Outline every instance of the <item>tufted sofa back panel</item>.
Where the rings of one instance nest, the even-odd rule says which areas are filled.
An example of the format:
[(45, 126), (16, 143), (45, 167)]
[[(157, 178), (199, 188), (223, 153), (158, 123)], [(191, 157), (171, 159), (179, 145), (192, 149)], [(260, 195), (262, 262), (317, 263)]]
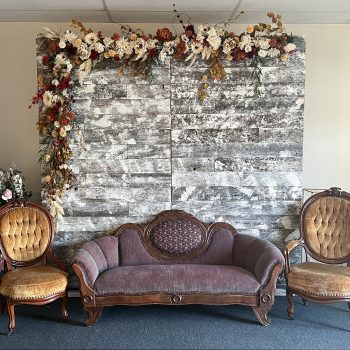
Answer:
[(181, 218), (169, 218), (169, 219), (161, 221), (152, 227), (149, 233), (149, 238), (155, 248), (161, 252), (169, 255), (178, 256), (189, 253), (201, 247), (205, 238), (205, 234), (206, 230), (195, 221), (184, 220)]
[[(230, 230), (221, 227), (213, 232), (209, 245), (206, 250), (195, 256), (191, 257), (186, 257), (187, 249), (182, 250), (183, 249), (181, 244), (176, 245), (177, 249), (177, 254), (170, 260), (160, 259), (153, 255), (146, 247), (144, 240), (140, 235), (136, 229), (128, 228), (119, 231), (119, 262), (121, 266), (145, 265), (154, 264), (199, 264), (222, 265), (232, 265), (233, 261), (233, 250), (235, 238)], [(176, 236), (186, 237), (186, 230)], [(171, 234), (171, 232), (164, 231), (164, 234)], [(178, 253), (180, 248), (183, 254), (182, 255)], [(168, 237), (167, 239), (171, 241)]]
[(311, 251), (320, 256), (327, 259), (338, 259), (347, 256), (350, 252), (350, 201), (340, 197), (322, 197), (314, 201), (308, 206), (303, 214), (303, 233), (305, 241)]
[(0, 221), (0, 238), (1, 244), (5, 252), (10, 259), (23, 262), (35, 259), (41, 256), (46, 250), (50, 243), (51, 233), (49, 220), (43, 212), (35, 208), (19, 207), (8, 211), (1, 216)]

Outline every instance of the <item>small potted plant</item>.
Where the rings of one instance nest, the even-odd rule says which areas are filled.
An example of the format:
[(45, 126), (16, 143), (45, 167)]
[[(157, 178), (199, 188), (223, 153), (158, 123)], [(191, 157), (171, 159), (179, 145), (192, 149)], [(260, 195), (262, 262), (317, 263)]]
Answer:
[(21, 171), (17, 170), (15, 165), (11, 164), (10, 168), (7, 170), (0, 169), (0, 206), (7, 203), (8, 201), (16, 199), (27, 199), (31, 197), (32, 193), (33, 192), (25, 190), (24, 177)]

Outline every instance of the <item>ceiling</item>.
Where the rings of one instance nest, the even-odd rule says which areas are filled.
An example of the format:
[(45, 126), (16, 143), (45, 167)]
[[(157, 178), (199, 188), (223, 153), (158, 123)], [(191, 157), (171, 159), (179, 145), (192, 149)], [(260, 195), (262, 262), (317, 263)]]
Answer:
[(117, 0), (0, 0), (0, 22), (69, 22), (74, 18), (84, 22), (95, 23), (107, 23), (111, 22), (128, 23), (171, 23), (174, 18), (173, 5), (175, 1), (178, 12), (185, 11), (190, 17), (192, 23), (214, 23), (239, 16), (234, 22), (239, 23), (255, 23), (266, 19), (266, 11), (273, 11), (282, 14), (284, 23), (303, 24), (350, 24), (350, 0), (223, 0), (131, 0), (127, 1)]

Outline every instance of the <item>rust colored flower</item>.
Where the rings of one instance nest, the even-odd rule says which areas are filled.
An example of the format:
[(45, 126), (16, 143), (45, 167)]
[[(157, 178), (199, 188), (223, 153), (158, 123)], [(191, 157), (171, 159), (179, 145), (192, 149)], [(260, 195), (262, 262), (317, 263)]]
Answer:
[(148, 41), (149, 37), (147, 35), (143, 34), (142, 33), (141, 37), (144, 41)]
[(62, 118), (64, 119), (61, 119), (60, 123), (65, 126), (69, 125), (70, 121), (70, 119), (66, 118)]
[(157, 39), (161, 41), (170, 41), (172, 37), (172, 32), (167, 28), (162, 28), (157, 30), (156, 35)]
[(59, 49), (59, 48), (58, 44), (54, 41), (50, 41), (49, 46), (48, 48), (50, 53), (52, 54), (56, 54), (56, 53)]
[(120, 39), (120, 35), (118, 33), (114, 33), (112, 37), (112, 39), (116, 41)]
[(244, 51), (240, 50), (237, 52), (237, 60), (241, 61), (245, 59), (246, 57), (246, 53)]
[(176, 59), (180, 59), (184, 56), (186, 49), (186, 43), (182, 41), (181, 41), (177, 44), (176, 48), (175, 57)]
[(272, 47), (276, 47), (278, 43), (277, 39), (276, 38), (272, 38), (269, 42), (269, 45)]
[(237, 35), (233, 32), (229, 32), (228, 35), (229, 37), (233, 38)]

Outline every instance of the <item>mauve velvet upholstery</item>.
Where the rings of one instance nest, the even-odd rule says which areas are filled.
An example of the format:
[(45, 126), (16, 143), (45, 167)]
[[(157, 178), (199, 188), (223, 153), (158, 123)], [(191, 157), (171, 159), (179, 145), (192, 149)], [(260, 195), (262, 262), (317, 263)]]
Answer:
[(191, 259), (179, 259), (168, 261), (160, 261), (149, 254), (143, 245), (140, 237), (136, 231), (131, 229), (125, 229), (119, 236), (119, 243), (120, 265), (123, 266), (146, 265), (161, 264), (182, 264), (186, 263), (191, 264), (226, 265), (232, 265), (233, 261), (233, 253), (234, 241), (235, 239), (231, 232), (224, 228), (219, 228), (213, 236), (209, 247), (204, 253)]
[(150, 255), (145, 247), (137, 230), (127, 226), (117, 237), (111, 236), (102, 237), (86, 243), (76, 252), (74, 261), (82, 267), (88, 284), (96, 291), (97, 295), (108, 295), (121, 293), (130, 294), (137, 294), (157, 292), (188, 293), (211, 293), (256, 294), (261, 286), (268, 282), (271, 270), (278, 263), (284, 264), (284, 258), (278, 248), (269, 242), (253, 236), (236, 234), (235, 237), (228, 229), (221, 227), (212, 235), (209, 247), (202, 254), (187, 259), (180, 256), (170, 260), (160, 260)]
[(104, 236), (106, 237), (101, 237), (89, 242), (84, 243), (81, 247), (75, 254), (74, 261), (81, 265), (84, 269), (85, 275), (89, 284), (93, 286), (98, 275), (108, 269), (113, 268), (119, 265), (118, 242), (118, 238), (111, 236)]
[(239, 267), (216, 265), (178, 264), (176, 265), (152, 265), (126, 266), (116, 267), (108, 270), (99, 275), (95, 283), (94, 287), (99, 295), (126, 294), (133, 294), (163, 292), (168, 293), (204, 293), (213, 294), (217, 293), (248, 294), (254, 295), (259, 290), (260, 284), (252, 273)]
[(267, 283), (271, 269), (278, 263), (282, 263), (284, 265), (285, 260), (279, 249), (270, 242), (267, 241), (260, 238), (248, 235), (242, 235), (238, 234), (235, 238), (235, 242), (233, 256), (233, 265), (244, 268), (254, 274), (261, 285)]

